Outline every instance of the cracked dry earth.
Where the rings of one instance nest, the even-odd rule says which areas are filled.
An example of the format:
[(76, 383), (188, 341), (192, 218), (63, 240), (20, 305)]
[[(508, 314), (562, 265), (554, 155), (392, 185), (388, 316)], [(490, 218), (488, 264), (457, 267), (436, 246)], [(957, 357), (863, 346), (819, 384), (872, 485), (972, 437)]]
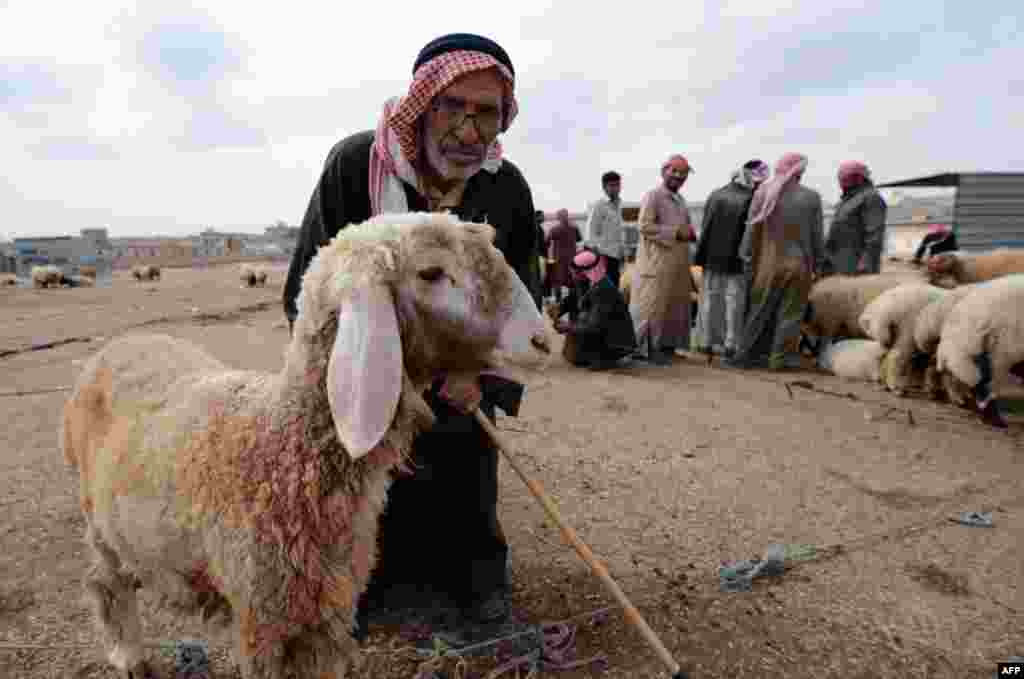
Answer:
[[(1024, 530), (1024, 453), (1020, 450), (1024, 418), (1013, 416), (1009, 434), (990, 431), (953, 406), (886, 394), (873, 385), (849, 382), (811, 371), (777, 374), (727, 371), (691, 357), (666, 368), (636, 367), (602, 374), (572, 369), (560, 360), (531, 380), (520, 418), (500, 418), (499, 426), (527, 473), (544, 485), (569, 523), (599, 556), (660, 638), (692, 677), (836, 678), (990, 678), (998, 661), (1024, 653), (1021, 535)], [(0, 404), (6, 424), (0, 437), (0, 678), (115, 677), (102, 661), (80, 589), (86, 563), (73, 474), (63, 463), (57, 442), (58, 413), (81, 364), (105, 339), (137, 327), (195, 340), (233, 367), (277, 370), (288, 335), (279, 303), (285, 268), (276, 266), (266, 288), (242, 289), (233, 267), (165, 270), (162, 282), (137, 283), (121, 272), (107, 289), (0, 290), (0, 352), (76, 338), (94, 338), (0, 357)], [(510, 468), (502, 465), (501, 517), (511, 545), (516, 615), (535, 622), (565, 620), (615, 603), (569, 547)], [(590, 667), (558, 673), (564, 677), (668, 677), (664, 667), (615, 610), (603, 622), (579, 624), (577, 657), (606, 653), (607, 670)], [(773, 542), (816, 545), (818, 554), (776, 577), (757, 578), (750, 593), (720, 593), (717, 569), (722, 560), (757, 558)], [(393, 627), (377, 625), (368, 640), (366, 677), (412, 677), (419, 661)], [(195, 637), (201, 628), (155, 610), (143, 590), (146, 638), (158, 643)], [(993, 511), (994, 528), (966, 527), (948, 519), (966, 511)], [(236, 677), (222, 648), (211, 653), (215, 677)], [(487, 658), (471, 660), (470, 669), (483, 672), (495, 664)], [(168, 674), (172, 654), (157, 650), (157, 664)]]

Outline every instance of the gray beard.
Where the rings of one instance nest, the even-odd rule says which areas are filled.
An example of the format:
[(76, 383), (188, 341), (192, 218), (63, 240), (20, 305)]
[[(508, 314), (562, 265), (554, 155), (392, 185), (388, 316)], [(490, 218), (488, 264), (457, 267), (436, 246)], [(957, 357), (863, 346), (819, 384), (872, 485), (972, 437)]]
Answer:
[(460, 180), (466, 181), (478, 172), (482, 167), (482, 162), (467, 166), (456, 165), (448, 161), (441, 152), (439, 144), (426, 139), (424, 144), (426, 161), (430, 166), (443, 180), (452, 181)]

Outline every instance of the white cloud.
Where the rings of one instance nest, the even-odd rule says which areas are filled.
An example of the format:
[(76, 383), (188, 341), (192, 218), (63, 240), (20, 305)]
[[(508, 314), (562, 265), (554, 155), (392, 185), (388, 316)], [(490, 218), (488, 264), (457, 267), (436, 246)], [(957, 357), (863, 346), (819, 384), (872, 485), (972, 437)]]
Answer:
[(193, 6), (178, 3), (101, 0), (84, 4), (15, 0), (0, 8), (0, 134), (8, 170), (0, 190), (9, 234), (56, 234), (106, 224), (114, 234), (189, 233), (208, 225), (257, 230), (279, 218), (298, 223), (329, 148), (342, 136), (374, 126), (384, 99), (405, 89), (416, 52), (431, 38), (450, 31), (484, 32), (506, 46), (516, 66), (521, 115), (504, 140), (507, 155), (524, 170), (540, 209), (582, 208), (600, 194), (599, 175), (614, 168), (624, 176), (624, 198), (635, 201), (658, 181), (657, 167), (670, 152), (686, 153), (697, 170), (682, 190), (689, 200), (699, 201), (753, 155), (772, 162), (785, 151), (800, 150), (811, 158), (806, 182), (835, 199), (835, 168), (844, 158), (863, 158), (882, 180), (957, 169), (1021, 169), (1024, 152), (1015, 140), (1024, 81), (1016, 74), (1022, 59), (1019, 14), (1007, 1), (964, 9), (955, 4), (788, 0), (670, 3), (650, 0), (601, 9), (534, 0), (492, 15), (480, 2), (426, 3), (245, 3), (233, 0)]

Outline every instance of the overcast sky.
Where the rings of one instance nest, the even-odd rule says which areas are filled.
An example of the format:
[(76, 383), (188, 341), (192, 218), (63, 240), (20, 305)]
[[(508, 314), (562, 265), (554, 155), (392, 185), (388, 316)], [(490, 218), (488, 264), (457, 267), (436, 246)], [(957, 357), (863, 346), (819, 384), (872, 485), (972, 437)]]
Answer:
[(193, 233), (206, 226), (256, 232), (278, 219), (299, 224), (330, 145), (346, 135), (375, 126), (384, 98), (404, 92), (417, 51), (442, 32), (471, 31), (491, 36), (506, 48), (515, 64), (521, 115), (503, 139), (507, 156), (524, 171), (539, 209), (579, 211), (600, 195), (599, 175), (610, 168), (624, 175), (623, 198), (634, 202), (659, 181), (658, 166), (673, 151), (687, 155), (696, 171), (681, 191), (689, 200), (701, 201), (739, 165), (755, 155), (771, 162), (788, 150), (804, 152), (811, 160), (804, 182), (836, 200), (835, 168), (844, 159), (864, 159), (880, 181), (954, 170), (1024, 170), (1022, 119), (1024, 107), (1024, 38), (1019, 0), (873, 2), (869, 0), (690, 0), (672, 3), (641, 0), (607, 5), (533, 2), (218, 2), (192, 6), (179, 2), (0, 0), (0, 146), (5, 170), (0, 178), (1, 237), (74, 234), (82, 227), (107, 226), (113, 236)]

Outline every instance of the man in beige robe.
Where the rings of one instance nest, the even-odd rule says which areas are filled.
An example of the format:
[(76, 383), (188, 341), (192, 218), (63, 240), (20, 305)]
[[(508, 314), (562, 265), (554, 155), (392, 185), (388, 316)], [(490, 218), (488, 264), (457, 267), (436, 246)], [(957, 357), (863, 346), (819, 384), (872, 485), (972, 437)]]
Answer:
[(650, 191), (643, 197), (639, 218), (640, 236), (630, 299), (630, 312), (636, 325), (636, 334), (639, 347), (636, 357), (660, 365), (669, 364), (677, 349), (689, 348), (691, 288), (689, 243), (696, 240), (687, 204), (679, 192), (690, 172), (689, 162), (682, 155), (673, 155), (661, 166), (662, 185)]

